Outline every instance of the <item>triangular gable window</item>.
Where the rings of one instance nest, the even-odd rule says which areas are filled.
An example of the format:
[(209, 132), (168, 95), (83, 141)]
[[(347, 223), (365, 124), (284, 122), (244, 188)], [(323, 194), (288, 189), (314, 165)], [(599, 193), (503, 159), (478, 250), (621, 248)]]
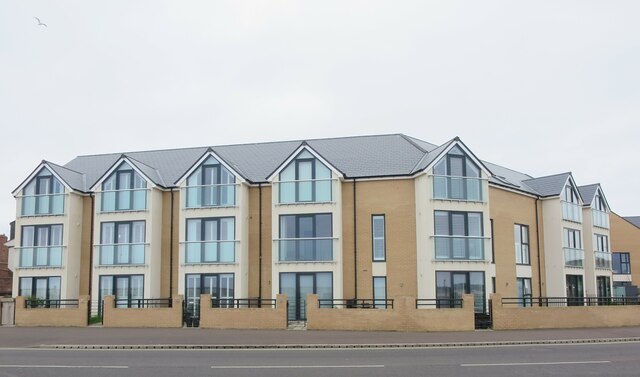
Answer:
[(190, 208), (234, 206), (236, 202), (236, 178), (233, 173), (226, 169), (214, 156), (210, 156), (187, 178), (186, 199), (186, 207)]
[(279, 203), (307, 203), (330, 202), (332, 199), (332, 185), (331, 170), (307, 150), (303, 150), (279, 173)]
[(481, 175), (481, 169), (460, 147), (456, 145), (434, 165), (433, 171), (434, 179), (434, 198), (441, 199), (479, 201), (483, 201), (483, 195)]
[(22, 194), (21, 212), (23, 216), (52, 215), (64, 214), (64, 187), (60, 181), (46, 168), (42, 168), (38, 173), (24, 188)]
[(599, 187), (596, 192), (595, 197), (591, 206), (592, 208), (592, 218), (594, 226), (602, 228), (609, 229), (610, 225), (609, 218), (609, 209), (606, 203), (606, 201)]
[(133, 169), (127, 162), (123, 162), (102, 184), (102, 193), (101, 208), (103, 212), (128, 211), (134, 211), (145, 210), (147, 207), (147, 183), (144, 178)]
[(581, 223), (582, 221), (582, 208), (580, 205), (580, 198), (577, 190), (569, 180), (566, 184), (563, 190), (562, 197), (561, 196), (562, 205), (563, 219), (574, 222)]

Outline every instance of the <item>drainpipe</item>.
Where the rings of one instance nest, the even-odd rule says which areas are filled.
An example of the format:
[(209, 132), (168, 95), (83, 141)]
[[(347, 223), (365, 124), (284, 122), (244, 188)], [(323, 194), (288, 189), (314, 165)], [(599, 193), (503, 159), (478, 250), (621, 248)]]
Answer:
[[(89, 260), (88, 293), (91, 298), (92, 292), (92, 286), (93, 264), (94, 238), (95, 201), (95, 194), (90, 192), (91, 206), (90, 234), (89, 256)], [(89, 304), (89, 309), (87, 314), (88, 320), (90, 320), (91, 314), (91, 304)], [(100, 305), (100, 303), (97, 304)]]
[(172, 299), (173, 289), (173, 257), (174, 225), (174, 189), (170, 189), (171, 197), (170, 221), (170, 244), (169, 248), (170, 256), (170, 263), (169, 284), (169, 298)]
[(354, 251), (354, 299), (358, 299), (358, 282), (357, 278), (358, 276), (357, 259), (357, 223), (356, 218), (357, 220), (356, 201), (357, 196), (356, 189), (356, 180), (354, 177), (353, 182), (353, 229)]
[(543, 296), (542, 290), (541, 271), (540, 248), (540, 244), (539, 221), (538, 204), (539, 200), (540, 199), (536, 198), (535, 203), (535, 208), (536, 228), (537, 250), (538, 275), (539, 294), (539, 298)]
[(262, 224), (263, 226), (262, 219), (262, 187), (261, 183), (258, 184), (259, 194), (259, 302), (260, 304), (262, 297), (262, 261), (263, 257), (262, 252)]

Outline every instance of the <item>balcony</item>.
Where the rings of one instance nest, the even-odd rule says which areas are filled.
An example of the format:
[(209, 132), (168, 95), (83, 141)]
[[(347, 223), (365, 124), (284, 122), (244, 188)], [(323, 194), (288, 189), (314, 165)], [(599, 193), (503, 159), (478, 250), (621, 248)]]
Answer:
[(592, 212), (593, 225), (600, 228), (609, 229), (609, 215), (607, 212), (593, 209)]
[(186, 199), (185, 202), (185, 208), (198, 208), (221, 207), (231, 207), (236, 205), (236, 188), (237, 184), (234, 183), (230, 184), (221, 184), (201, 185), (189, 186), (182, 189)]
[(612, 258), (611, 253), (605, 252), (596, 251), (594, 252), (595, 262), (595, 268), (600, 269), (612, 270), (611, 269)]
[(214, 240), (210, 241), (187, 241), (182, 243), (182, 260), (184, 264), (214, 264), (235, 263), (236, 245), (240, 242), (235, 240)]
[(279, 198), (278, 203), (283, 204), (308, 203), (328, 203), (333, 201), (332, 192), (332, 178), (327, 178), (325, 179), (301, 180), (296, 180), (273, 182), (278, 185)]
[(124, 266), (145, 265), (146, 261), (146, 252), (148, 248), (148, 244), (140, 243), (123, 243), (119, 244), (105, 244), (96, 246), (99, 254), (98, 259), (98, 266)]
[(565, 247), (564, 249), (564, 253), (565, 267), (573, 267), (582, 268), (584, 265), (584, 250), (580, 249), (571, 248)]
[(31, 247), (22, 247), (18, 248), (19, 252), (19, 268), (37, 268), (58, 267), (62, 267), (63, 252), (64, 246), (35, 246)]
[(485, 238), (480, 236), (454, 236), (439, 235), (434, 236), (435, 250), (435, 260), (466, 260), (481, 261), (485, 259), (484, 254), (485, 242)]
[(568, 202), (562, 201), (562, 211), (563, 219), (569, 221), (580, 223), (582, 223), (582, 208), (580, 205)]
[(64, 214), (64, 198), (66, 194), (62, 193), (55, 194), (27, 195), (19, 197), (21, 212), (21, 216), (32, 216), (55, 215), (60, 215)]
[(111, 212), (134, 211), (142, 211), (147, 209), (147, 188), (143, 188), (141, 189), (132, 189), (110, 190), (100, 192), (101, 200), (101, 212)]
[(433, 179), (433, 199), (455, 200), (479, 202), (484, 202), (483, 187), (483, 178), (471, 177), (439, 176), (434, 174)]
[(308, 238), (286, 239), (282, 239), (274, 240), (278, 243), (279, 249), (279, 262), (320, 262), (333, 261), (333, 244), (337, 239), (329, 237), (320, 237), (318, 238)]

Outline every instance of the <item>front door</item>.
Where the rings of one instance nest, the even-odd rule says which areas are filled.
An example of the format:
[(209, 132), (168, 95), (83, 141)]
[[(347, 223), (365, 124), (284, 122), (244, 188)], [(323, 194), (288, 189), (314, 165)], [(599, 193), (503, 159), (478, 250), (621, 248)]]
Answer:
[(306, 298), (308, 294), (317, 294), (319, 299), (332, 299), (333, 295), (332, 277), (332, 273), (328, 272), (306, 272), (302, 273), (280, 273), (280, 293), (288, 295), (288, 316), (289, 320), (306, 320)]
[(209, 294), (212, 300), (210, 304), (214, 307), (229, 307), (233, 306), (234, 294), (234, 274), (186, 274), (186, 281), (185, 304), (185, 319), (188, 326), (199, 327), (200, 307), (200, 294)]
[(583, 279), (582, 275), (566, 275), (566, 281), (567, 303), (568, 306), (580, 306), (584, 305), (584, 300)]
[(598, 299), (599, 304), (603, 304), (607, 302), (606, 298), (612, 297), (611, 292), (610, 277), (606, 276), (597, 276), (597, 290), (599, 301)]

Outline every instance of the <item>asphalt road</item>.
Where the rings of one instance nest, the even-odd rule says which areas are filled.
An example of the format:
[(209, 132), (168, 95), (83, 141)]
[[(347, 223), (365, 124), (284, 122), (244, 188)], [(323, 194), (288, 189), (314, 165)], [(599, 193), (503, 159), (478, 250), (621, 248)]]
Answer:
[(37, 349), (0, 349), (0, 376), (93, 376), (151, 376), (155, 377), (172, 376), (262, 376), (306, 376), (310, 377), (321, 376), (439, 376), (472, 377), (555, 376), (640, 376), (640, 343), (611, 343), (605, 344), (554, 345), (412, 349), (253, 350), (59, 350)]

